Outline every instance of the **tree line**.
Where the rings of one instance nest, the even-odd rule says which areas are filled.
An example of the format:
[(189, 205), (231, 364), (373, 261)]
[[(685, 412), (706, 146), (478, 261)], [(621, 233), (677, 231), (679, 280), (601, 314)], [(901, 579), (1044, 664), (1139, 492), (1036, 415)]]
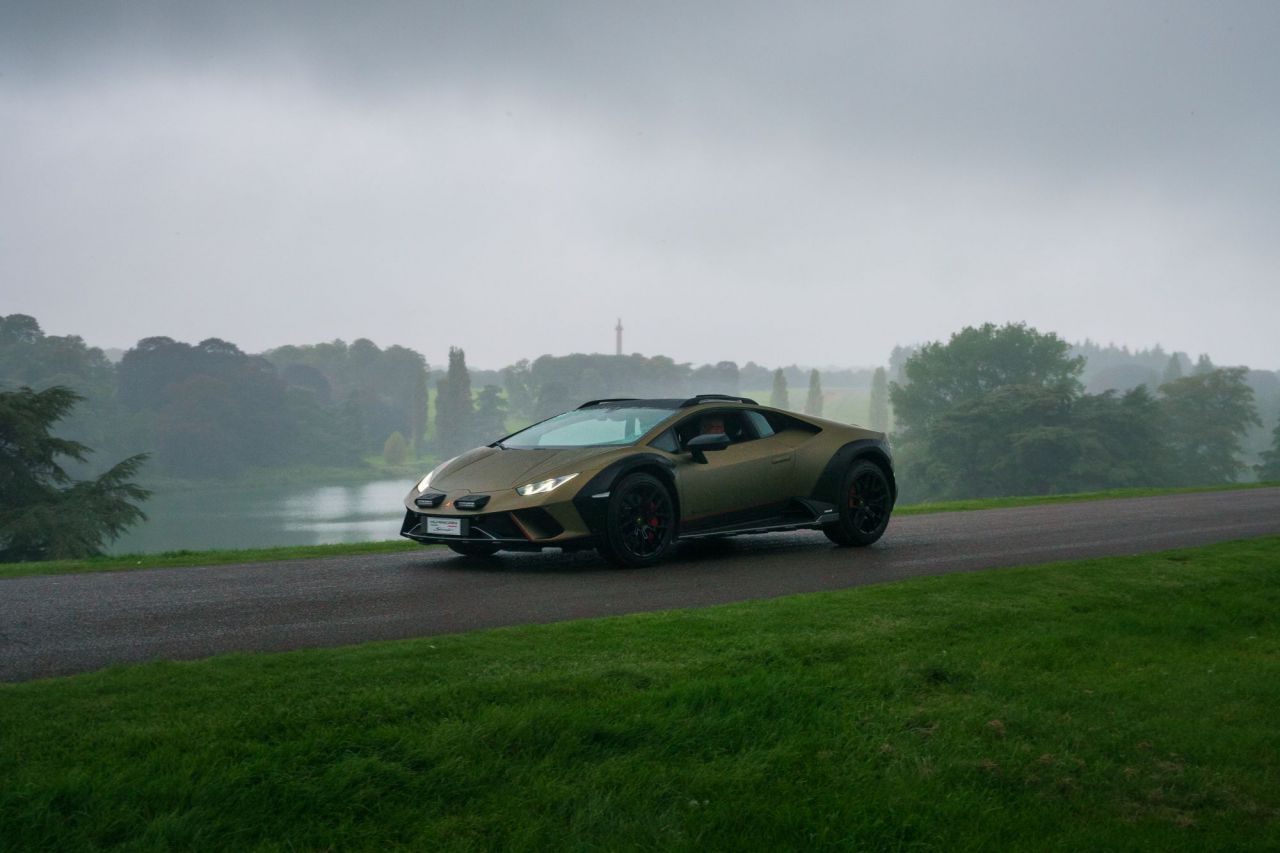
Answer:
[[(662, 356), (549, 355), (486, 372), (468, 370), (463, 349), (453, 347), (430, 400), (431, 373), (423, 355), (402, 346), (380, 348), (368, 340), (288, 346), (254, 356), (216, 337), (192, 345), (165, 337), (144, 338), (115, 364), (77, 336), (47, 336), (31, 316), (0, 317), (0, 556), (74, 553), (140, 519), (144, 491), (131, 482), (141, 471), (188, 478), (229, 477), (247, 468), (299, 466), (356, 467), (378, 452), (393, 466), (426, 456), (444, 458), (594, 398), (624, 395), (670, 397), (769, 388), (768, 404), (824, 415), (826, 371), (743, 367), (731, 361), (695, 366)], [(1278, 375), (1148, 350), (1136, 357), (1165, 360), (1158, 377), (1124, 389), (1091, 390), (1084, 381), (1088, 359), (1055, 335), (1018, 325), (989, 325), (959, 331), (947, 341), (894, 349), (887, 367), (866, 370), (870, 427), (892, 434), (905, 501), (1097, 490), (1129, 486), (1202, 485), (1231, 482), (1251, 473), (1265, 480), (1280, 480), (1280, 384)], [(62, 510), (89, 499), (100, 509), (94, 518), (41, 538), (31, 532), (65, 517)], [(105, 469), (91, 463), (90, 447), (106, 459), (125, 459)], [(1259, 461), (1251, 472), (1241, 456), (1248, 446)], [(799, 377), (808, 388), (793, 402), (791, 384)], [(1127, 355), (1111, 348), (1112, 363)]]
[[(901, 379), (889, 387), (896, 428), (893, 435), (905, 501), (1090, 491), (1115, 488), (1223, 484), (1250, 473), (1242, 459), (1242, 441), (1261, 422), (1245, 367), (1217, 368), (1205, 357), (1184, 377), (1175, 356), (1153, 388), (1144, 383), (1125, 391), (1087, 392), (1081, 378), (1087, 360), (1055, 335), (1016, 324), (999, 327), (991, 324), (963, 329), (947, 341), (922, 345), (903, 362)], [(1256, 473), (1263, 479), (1279, 478), (1280, 425)]]

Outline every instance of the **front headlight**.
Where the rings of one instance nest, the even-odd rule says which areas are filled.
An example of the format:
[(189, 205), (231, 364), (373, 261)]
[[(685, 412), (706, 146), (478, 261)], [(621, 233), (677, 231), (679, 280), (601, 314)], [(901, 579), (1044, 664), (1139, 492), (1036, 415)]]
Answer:
[(432, 480), (447, 465), (454, 460), (452, 458), (439, 464), (418, 482), (416, 489), (418, 492), (422, 492), (429, 488)]
[(541, 481), (520, 486), (515, 490), (522, 496), (527, 496), (541, 494), (550, 492), (579, 475), (577, 473), (573, 473), (552, 478)]

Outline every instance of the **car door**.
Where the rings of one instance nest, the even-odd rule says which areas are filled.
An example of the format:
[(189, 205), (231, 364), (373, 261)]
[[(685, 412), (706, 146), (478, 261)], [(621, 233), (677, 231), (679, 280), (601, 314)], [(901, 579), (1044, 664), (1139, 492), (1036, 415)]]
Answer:
[(677, 480), (685, 523), (712, 525), (748, 519), (758, 511), (762, 516), (768, 514), (768, 508), (789, 496), (784, 494), (791, 478), (792, 454), (789, 447), (780, 447), (771, 435), (761, 437), (743, 410), (701, 411), (677, 425), (676, 432), (682, 446), (689, 438), (702, 433), (699, 424), (708, 419), (723, 418), (732, 443), (723, 450), (705, 453), (705, 464), (685, 455), (677, 467)]

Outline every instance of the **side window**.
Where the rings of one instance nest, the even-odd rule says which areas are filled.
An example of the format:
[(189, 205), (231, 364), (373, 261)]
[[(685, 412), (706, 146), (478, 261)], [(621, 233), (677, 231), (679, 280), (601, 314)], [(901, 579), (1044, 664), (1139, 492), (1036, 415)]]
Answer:
[(820, 428), (801, 420), (776, 412), (763, 413), (775, 433), (791, 430), (797, 430), (813, 434), (821, 432)]
[(674, 429), (667, 429), (656, 438), (650, 442), (650, 446), (660, 450), (672, 453), (679, 453), (679, 444), (676, 438)]
[(746, 417), (754, 431), (757, 438), (765, 438), (773, 435), (775, 431), (763, 413), (754, 410), (746, 411)]
[(755, 435), (748, 427), (742, 412), (721, 410), (705, 412), (692, 416), (674, 427), (679, 446), (683, 447), (689, 440), (699, 435), (720, 433), (728, 435), (732, 443), (736, 444), (753, 439)]

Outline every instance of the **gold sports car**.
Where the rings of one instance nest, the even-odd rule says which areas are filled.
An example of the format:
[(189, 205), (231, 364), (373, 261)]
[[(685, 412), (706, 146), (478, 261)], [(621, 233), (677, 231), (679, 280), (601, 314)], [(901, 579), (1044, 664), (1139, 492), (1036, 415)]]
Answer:
[(419, 481), (407, 495), (401, 536), (425, 543), (444, 543), (460, 554), (481, 558), (504, 550), (573, 549), (593, 547), (614, 564), (631, 567), (657, 563), (679, 540), (815, 528), (840, 546), (867, 546), (882, 537), (897, 496), (890, 448), (883, 433), (763, 406), (747, 398), (703, 394), (689, 399), (605, 399), (592, 401), (442, 463)]

